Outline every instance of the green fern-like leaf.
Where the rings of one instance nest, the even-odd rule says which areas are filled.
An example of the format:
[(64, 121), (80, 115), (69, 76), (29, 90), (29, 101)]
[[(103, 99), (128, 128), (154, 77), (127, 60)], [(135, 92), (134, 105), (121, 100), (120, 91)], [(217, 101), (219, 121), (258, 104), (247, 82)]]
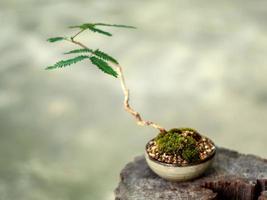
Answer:
[(89, 27), (93, 27), (95, 25), (91, 23), (86, 23), (79, 25), (69, 26), (69, 28), (74, 28), (85, 29), (89, 29)]
[(101, 59), (94, 56), (90, 57), (90, 59), (92, 63), (92, 64), (96, 65), (99, 69), (103, 71), (103, 72), (113, 76), (116, 77), (118, 76), (117, 72), (113, 70), (113, 68), (108, 65), (108, 63), (102, 60)]
[(63, 37), (51, 37), (53, 38), (48, 38), (47, 41), (49, 42), (53, 42), (51, 43), (64, 40), (66, 39)]
[(85, 23), (85, 24), (73, 26), (68, 27), (71, 28), (79, 28), (83, 30), (86, 30), (87, 29), (93, 32), (99, 33), (107, 36), (112, 36), (112, 34), (106, 31), (99, 29), (95, 27), (95, 24), (89, 23)]
[(89, 59), (90, 58), (89, 56), (81, 55), (70, 59), (60, 61), (53, 65), (46, 68), (48, 70), (59, 68), (65, 67), (76, 63), (85, 59)]
[(109, 55), (97, 49), (97, 50), (94, 51), (94, 54), (104, 60), (113, 62), (114, 63), (118, 64), (118, 61)]
[(93, 32), (95, 32), (108, 36), (112, 36), (112, 34), (106, 31), (100, 30), (102, 29), (95, 28), (95, 26), (91, 26), (87, 28)]
[(112, 34), (108, 32), (98, 28), (95, 27), (98, 26), (107, 26), (121, 28), (137, 28), (133, 26), (131, 26), (118, 24), (114, 24), (98, 23), (86, 23), (79, 25), (71, 26), (68, 28), (78, 28), (84, 30), (88, 29), (89, 30), (93, 32), (99, 33), (107, 36), (112, 36)]
[(87, 49), (77, 49), (64, 53), (65, 54), (69, 54), (84, 53), (91, 53), (104, 60), (113, 62), (114, 63), (118, 64), (118, 61), (117, 60), (106, 53), (103, 52), (98, 49), (97, 50)]
[(132, 26), (117, 24), (112, 24), (100, 23), (96, 23), (93, 25), (98, 26), (109, 26), (121, 28), (129, 28), (136, 29), (136, 27)]
[(67, 52), (63, 54), (68, 54), (83, 53), (94, 53), (94, 50), (90, 49), (74, 49), (76, 50), (72, 50), (68, 52)]

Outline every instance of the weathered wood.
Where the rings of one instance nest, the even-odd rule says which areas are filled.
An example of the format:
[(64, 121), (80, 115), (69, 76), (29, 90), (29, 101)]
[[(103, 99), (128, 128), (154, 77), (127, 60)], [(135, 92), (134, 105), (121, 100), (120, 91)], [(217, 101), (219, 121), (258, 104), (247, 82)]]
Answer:
[(121, 181), (115, 191), (115, 196), (116, 200), (154, 200), (161, 199), (192, 200), (206, 200), (219, 199), (262, 200), (267, 200), (267, 160), (251, 155), (246, 155), (233, 151), (222, 148), (218, 148), (213, 166), (201, 177), (192, 181), (186, 182), (174, 182), (166, 181), (159, 177), (150, 170), (145, 161), (144, 156), (136, 157), (134, 161), (126, 165), (126, 166), (121, 173)]

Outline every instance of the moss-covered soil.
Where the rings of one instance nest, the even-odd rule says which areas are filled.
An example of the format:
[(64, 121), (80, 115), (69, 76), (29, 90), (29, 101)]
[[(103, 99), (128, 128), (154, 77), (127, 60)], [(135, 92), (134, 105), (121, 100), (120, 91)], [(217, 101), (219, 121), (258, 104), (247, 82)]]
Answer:
[(165, 133), (159, 133), (157, 137), (150, 141), (147, 146), (147, 152), (150, 157), (164, 163), (182, 165), (194, 164), (206, 159), (214, 153), (215, 147), (211, 140), (199, 134), (196, 130), (189, 128), (181, 128), (179, 129), (172, 129)]

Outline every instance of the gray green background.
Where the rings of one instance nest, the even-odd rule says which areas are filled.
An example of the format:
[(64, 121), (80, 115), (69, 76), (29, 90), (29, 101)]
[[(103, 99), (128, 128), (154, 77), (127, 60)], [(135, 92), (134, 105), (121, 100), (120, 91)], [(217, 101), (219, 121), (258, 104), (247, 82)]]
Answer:
[(195, 128), (215, 141), (217, 145), (266, 157), (267, 124), (267, 2), (263, 0), (240, 0), (234, 1), (200, 0), (139, 0), (135, 1), (111, 0), (68, 0), (63, 1), (47, 0), (0, 0), (0, 196), (0, 200), (108, 200), (113, 199), (113, 191), (119, 180), (119, 173), (123, 166), (135, 156), (143, 153), (145, 142), (157, 134), (154, 129), (136, 126), (132, 118), (122, 107), (123, 95), (118, 81), (102, 73), (85, 61), (72, 67), (52, 72), (45, 71), (44, 67), (51, 64), (64, 57), (61, 52), (73, 49), (73, 45), (64, 43), (50, 44), (45, 41), (48, 37), (72, 34), (67, 26), (87, 22), (102, 22), (126, 24), (137, 26), (138, 30), (121, 30), (107, 29), (114, 33), (114, 37), (110, 38), (86, 32), (80, 39), (93, 48), (100, 48), (117, 58), (124, 68), (127, 82), (131, 92), (131, 104), (136, 110), (140, 111), (145, 119), (153, 120), (168, 128), (189, 126)]

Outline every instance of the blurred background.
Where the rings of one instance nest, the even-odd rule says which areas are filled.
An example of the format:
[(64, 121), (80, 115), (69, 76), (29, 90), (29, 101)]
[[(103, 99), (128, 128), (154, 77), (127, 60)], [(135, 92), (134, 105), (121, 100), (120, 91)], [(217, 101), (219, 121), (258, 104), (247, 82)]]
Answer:
[(92, 48), (99, 48), (109, 53), (119, 60), (124, 69), (127, 83), (131, 93), (131, 105), (147, 119), (154, 121), (167, 128), (182, 127), (193, 127), (214, 140), (217, 145), (266, 158), (267, 124), (267, 1), (257, 0), (216, 1), (212, 0), (197, 1), (187, 0), (139, 0), (133, 1), (113, 0), (0, 0), (0, 7), (0, 200), (7, 200), (109, 200), (114, 199), (113, 192), (118, 183), (120, 170), (136, 156), (143, 153), (146, 142), (158, 133), (152, 128), (137, 126), (132, 117), (122, 109), (123, 95), (118, 80), (99, 71), (88, 62), (83, 62), (71, 67), (54, 71), (45, 71), (44, 68), (66, 57), (61, 53), (76, 48), (73, 44), (63, 43), (51, 44), (45, 41), (48, 37), (70, 35), (76, 32), (66, 27), (87, 22), (101, 22), (123, 24), (138, 26), (137, 30), (106, 28), (115, 35), (111, 38), (87, 32), (78, 38)]

